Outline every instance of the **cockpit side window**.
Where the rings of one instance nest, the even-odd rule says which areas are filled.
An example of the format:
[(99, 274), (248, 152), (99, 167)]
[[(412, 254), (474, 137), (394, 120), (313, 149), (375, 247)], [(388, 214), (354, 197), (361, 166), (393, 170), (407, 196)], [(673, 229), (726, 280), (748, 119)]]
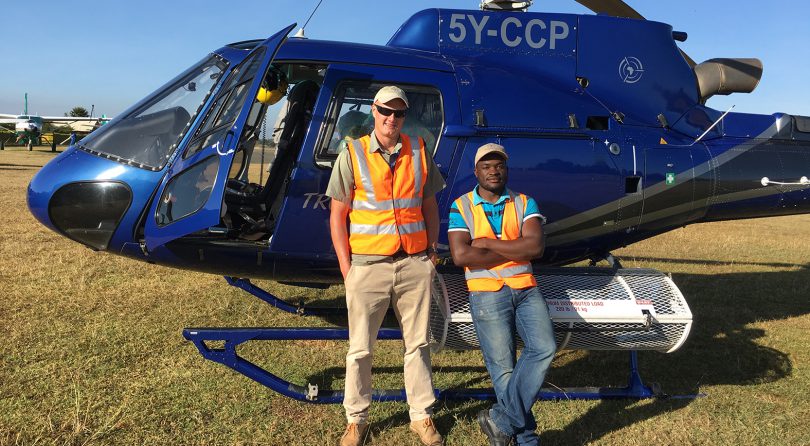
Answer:
[(392, 84), (398, 85), (406, 92), (410, 105), (402, 131), (408, 136), (423, 138), (429, 153), (435, 153), (440, 132), (443, 125), (443, 112), (440, 92), (432, 87), (413, 85), (404, 85), (394, 82), (372, 82), (351, 80), (340, 83), (329, 109), (326, 123), (327, 129), (318, 146), (317, 159), (321, 161), (333, 160), (346, 148), (349, 141), (370, 134), (373, 130), (374, 125), (371, 109), (374, 96), (381, 87)]

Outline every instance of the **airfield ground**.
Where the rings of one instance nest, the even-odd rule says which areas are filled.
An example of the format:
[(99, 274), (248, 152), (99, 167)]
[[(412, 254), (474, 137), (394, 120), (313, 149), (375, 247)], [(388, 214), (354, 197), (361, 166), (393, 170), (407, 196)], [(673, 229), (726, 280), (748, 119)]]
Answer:
[[(24, 191), (33, 174), (54, 155), (45, 147), (29, 151), (12, 147), (0, 152), (0, 324), (4, 336), (0, 348), (0, 445), (335, 445), (344, 424), (341, 405), (311, 405), (289, 400), (217, 364), (205, 361), (180, 333), (185, 326), (320, 326), (329, 324), (319, 318), (301, 318), (277, 311), (255, 298), (227, 285), (221, 277), (157, 267), (104, 253), (96, 253), (41, 226), (27, 211)], [(810, 438), (810, 215), (689, 226), (615, 252), (628, 267), (651, 267), (670, 273), (689, 301), (695, 322), (686, 345), (673, 354), (640, 352), (642, 377), (659, 383), (669, 394), (707, 393), (707, 398), (634, 401), (575, 401), (539, 402), (534, 406), (543, 445), (810, 445)], [(243, 355), (296, 383), (317, 382), (322, 388), (341, 387), (345, 343), (324, 341), (294, 341), (246, 345)], [(627, 357), (623, 352), (560, 352), (546, 381), (555, 386), (624, 385)], [(442, 352), (434, 356), (435, 381), (439, 387), (485, 387), (490, 386), (478, 352)], [(483, 402), (439, 403), (435, 420), (448, 445), (486, 444), (474, 418)], [(403, 403), (376, 403), (372, 408), (371, 445), (418, 445), (408, 428), (407, 411)], [(401, 346), (394, 342), (381, 342), (375, 360), (375, 387), (401, 387)], [(264, 282), (265, 287), (291, 299), (333, 305), (343, 302), (342, 287), (335, 286), (325, 292)]]

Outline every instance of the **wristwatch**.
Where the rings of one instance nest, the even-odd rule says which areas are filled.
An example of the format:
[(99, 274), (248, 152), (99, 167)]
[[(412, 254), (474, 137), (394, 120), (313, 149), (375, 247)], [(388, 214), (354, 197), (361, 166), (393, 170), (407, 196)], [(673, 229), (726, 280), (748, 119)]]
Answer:
[(426, 254), (429, 255), (433, 254), (437, 254), (437, 252), (435, 248), (433, 247), (428, 247), (426, 250)]

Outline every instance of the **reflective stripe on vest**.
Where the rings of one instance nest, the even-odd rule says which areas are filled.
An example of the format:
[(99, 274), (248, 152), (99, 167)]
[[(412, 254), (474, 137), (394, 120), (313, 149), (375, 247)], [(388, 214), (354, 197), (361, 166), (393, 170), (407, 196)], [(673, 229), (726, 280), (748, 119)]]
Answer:
[(393, 170), (380, 153), (370, 153), (370, 135), (354, 140), (348, 145), (354, 174), (355, 186), (349, 218), (349, 242), (352, 253), (359, 254), (392, 255), (401, 249), (411, 254), (423, 251), (427, 248), (427, 232), (422, 210), (422, 196), (427, 173), (424, 142), (420, 137), (418, 141), (418, 149), (413, 149), (410, 138), (403, 134), (401, 138), (402, 146), (396, 160)]
[[(514, 289), (524, 289), (536, 285), (530, 262), (522, 262), (508, 261), (488, 269), (475, 269), (465, 268), (465, 276), (469, 291), (499, 291), (505, 284)], [(471, 238), (497, 238), (483, 210), (483, 206), (473, 206), (473, 191), (460, 197), (456, 201), (456, 206), (470, 231)], [(521, 236), (526, 203), (526, 195), (509, 192), (510, 199), (506, 202), (502, 219), (501, 240), (514, 240)]]

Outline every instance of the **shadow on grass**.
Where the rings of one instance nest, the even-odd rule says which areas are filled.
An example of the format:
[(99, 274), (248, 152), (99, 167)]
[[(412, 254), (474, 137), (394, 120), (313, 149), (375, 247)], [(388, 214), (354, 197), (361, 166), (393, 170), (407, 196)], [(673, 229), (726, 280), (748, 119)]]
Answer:
[(39, 165), (17, 164), (4, 163), (0, 163), (0, 170), (20, 170), (18, 171), (27, 170), (38, 170), (43, 166)]
[[(434, 367), (434, 373), (476, 373), (480, 375), (474, 378), (468, 379), (458, 385), (454, 388), (468, 388), (472, 387), (485, 388), (488, 381), (488, 376), (484, 367), (474, 366), (443, 366), (439, 367)], [(321, 389), (331, 389), (335, 390), (333, 384), (336, 379), (343, 379), (345, 372), (345, 367), (332, 367), (321, 370), (308, 376), (306, 382), (317, 383)], [(404, 368), (392, 366), (393, 367), (374, 367), (372, 372), (376, 375), (388, 374), (395, 375), (402, 375)]]
[[(440, 406), (434, 409), (435, 413), (432, 417), (438, 431), (445, 436), (452, 431), (455, 425), (461, 420), (472, 420), (473, 423), (477, 423), (476, 418), (477, 413), (481, 410), (490, 407), (491, 402), (483, 401), (469, 402), (451, 401), (437, 402)], [(379, 421), (375, 420), (371, 422), (370, 427), (374, 433), (387, 429), (392, 426), (402, 426), (409, 425), (410, 421), (409, 415), (406, 409)]]
[[(760, 344), (759, 340), (767, 334), (752, 324), (800, 316), (810, 313), (810, 264), (800, 266), (798, 270), (760, 273), (737, 273), (717, 275), (677, 274), (672, 278), (686, 297), (692, 311), (694, 321), (688, 341), (680, 350), (671, 354), (639, 352), (640, 374), (647, 384), (653, 381), (661, 383), (663, 392), (673, 395), (698, 394), (703, 386), (730, 385), (754, 385), (777, 381), (792, 374), (793, 367), (788, 354)], [(679, 410), (690, 404), (691, 399), (670, 398), (640, 404), (634, 400), (602, 401), (562, 430), (541, 432), (543, 444), (581, 444), (596, 440), (609, 433), (662, 414)], [(582, 355), (548, 371), (546, 382), (558, 387), (572, 387), (589, 385), (622, 387), (626, 384), (628, 366), (626, 353), (591, 351), (586, 353), (560, 353)], [(445, 402), (436, 417), (436, 425), (444, 432), (450, 432), (458, 419), (475, 419), (475, 414), (491, 403)], [(311, 380), (324, 383), (325, 387), (343, 374), (343, 367), (331, 367), (312, 374)], [(382, 429), (386, 426), (408, 424), (407, 409), (384, 420), (374, 421), (372, 429)], [(442, 367), (437, 373), (479, 372), (486, 376), (485, 369), (477, 367)], [(375, 373), (401, 373), (401, 367), (374, 368)], [(481, 379), (476, 378), (460, 384), (458, 388), (481, 384)], [(342, 300), (336, 297), (332, 303)]]
[[(345, 296), (341, 295), (330, 299), (321, 299), (304, 303), (308, 299), (304, 296), (295, 296), (283, 299), (290, 303), (299, 302), (301, 307), (312, 313), (305, 317), (314, 317), (337, 327), (348, 328), (348, 322), (347, 313), (345, 305)], [(382, 325), (383, 328), (398, 328), (399, 326), (393, 308), (389, 307), (383, 320)]]
[(730, 260), (726, 261), (720, 260), (694, 259), (674, 259), (654, 257), (632, 256), (626, 259), (642, 262), (651, 262), (674, 263), (681, 264), (704, 265), (739, 265), (760, 266), (778, 268), (789, 268), (797, 266), (793, 263), (775, 262), (757, 262)]
[[(675, 353), (639, 352), (640, 373), (647, 382), (656, 381), (662, 383), (663, 391), (672, 395), (697, 394), (703, 386), (729, 385), (742, 386), (773, 382), (791, 375), (794, 368), (787, 353), (759, 344), (766, 334), (764, 330), (750, 325), (762, 322), (785, 319), (810, 314), (810, 265), (802, 265), (799, 270), (761, 273), (739, 273), (716, 275), (681, 274), (672, 277), (687, 299), (693, 314), (693, 327), (686, 344)], [(630, 425), (686, 407), (692, 399), (658, 399), (648, 404), (638, 404), (634, 401), (603, 401), (562, 430), (541, 433), (542, 444), (583, 444)], [(623, 385), (628, 364), (622, 353), (594, 351), (561, 367), (552, 367), (546, 380), (562, 387), (588, 383)]]

